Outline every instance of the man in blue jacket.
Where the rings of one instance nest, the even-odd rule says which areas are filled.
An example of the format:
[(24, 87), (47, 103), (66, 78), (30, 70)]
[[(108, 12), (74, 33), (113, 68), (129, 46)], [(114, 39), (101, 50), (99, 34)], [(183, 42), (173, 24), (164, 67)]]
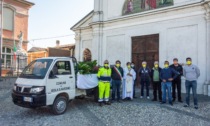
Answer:
[(164, 68), (161, 70), (160, 77), (162, 81), (162, 104), (166, 103), (166, 89), (168, 93), (169, 104), (172, 105), (173, 105), (172, 100), (171, 87), (172, 89), (172, 81), (180, 74), (172, 68), (169, 67), (169, 63), (170, 62), (166, 61), (164, 63)]

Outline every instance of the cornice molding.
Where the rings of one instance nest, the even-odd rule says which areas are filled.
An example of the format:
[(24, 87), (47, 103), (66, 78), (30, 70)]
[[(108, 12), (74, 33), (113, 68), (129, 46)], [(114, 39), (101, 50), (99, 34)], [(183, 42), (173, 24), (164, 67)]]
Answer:
[(208, 1), (204, 3), (204, 7), (206, 11), (206, 14), (205, 19), (208, 21), (210, 21), (210, 0), (205, 0)]

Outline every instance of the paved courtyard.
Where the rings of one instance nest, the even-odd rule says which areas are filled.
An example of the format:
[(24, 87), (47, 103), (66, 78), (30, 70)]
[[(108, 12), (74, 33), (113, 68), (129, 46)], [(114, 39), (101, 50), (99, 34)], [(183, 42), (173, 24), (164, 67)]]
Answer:
[(195, 110), (192, 106), (188, 108), (184, 108), (183, 105), (177, 102), (172, 106), (168, 105), (169, 104), (160, 105), (159, 102), (152, 102), (151, 100), (143, 99), (138, 98), (132, 101), (128, 101), (120, 103), (114, 103), (110, 106), (106, 106), (100, 107), (92, 99), (88, 98), (82, 100), (80, 99), (74, 100), (69, 104), (67, 112), (65, 114), (58, 116), (52, 115), (50, 109), (46, 107), (37, 109), (36, 110), (19, 107), (13, 104), (11, 97), (11, 92), (9, 88), (5, 89), (0, 88), (0, 126), (26, 126), (30, 125), (37, 126), (96, 126), (131, 126), (152, 126), (150, 125), (158, 126), (162, 125), (167, 126), (210, 126), (210, 98), (202, 95), (199, 96), (199, 109)]

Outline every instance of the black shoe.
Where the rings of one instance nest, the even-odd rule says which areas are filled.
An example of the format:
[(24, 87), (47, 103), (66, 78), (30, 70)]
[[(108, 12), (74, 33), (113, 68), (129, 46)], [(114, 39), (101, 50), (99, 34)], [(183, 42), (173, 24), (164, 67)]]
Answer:
[(131, 101), (131, 98), (128, 98), (128, 101)]
[(173, 102), (168, 103), (172, 106), (173, 106)]
[(162, 102), (159, 104), (165, 104), (167, 102)]
[(162, 98), (161, 100), (158, 101), (161, 102), (162, 102)]
[(112, 103), (113, 103), (116, 101), (114, 100), (109, 101)]
[(198, 109), (198, 106), (194, 106), (195, 109)]
[(101, 101), (100, 103), (99, 101), (99, 106), (102, 107), (103, 106)]
[(182, 107), (190, 107), (188, 106), (190, 105), (186, 104)]
[(183, 101), (182, 100), (178, 100), (178, 102), (183, 103)]
[(172, 102), (175, 102), (176, 99), (173, 99)]
[(152, 101), (157, 101), (157, 99), (153, 99)]
[(136, 99), (138, 97), (135, 96), (132, 98)]
[(117, 100), (118, 103), (122, 103), (122, 101), (121, 100)]
[(105, 105), (111, 105), (111, 103), (109, 102), (105, 102)]

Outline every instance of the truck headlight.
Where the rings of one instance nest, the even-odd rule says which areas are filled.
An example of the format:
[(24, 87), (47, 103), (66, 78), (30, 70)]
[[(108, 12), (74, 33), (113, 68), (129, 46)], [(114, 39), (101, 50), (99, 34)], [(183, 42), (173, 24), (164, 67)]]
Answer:
[(44, 87), (32, 87), (30, 91), (30, 93), (39, 93), (43, 91), (44, 89)]
[(16, 91), (17, 87), (17, 85), (14, 85), (13, 88), (14, 91)]

